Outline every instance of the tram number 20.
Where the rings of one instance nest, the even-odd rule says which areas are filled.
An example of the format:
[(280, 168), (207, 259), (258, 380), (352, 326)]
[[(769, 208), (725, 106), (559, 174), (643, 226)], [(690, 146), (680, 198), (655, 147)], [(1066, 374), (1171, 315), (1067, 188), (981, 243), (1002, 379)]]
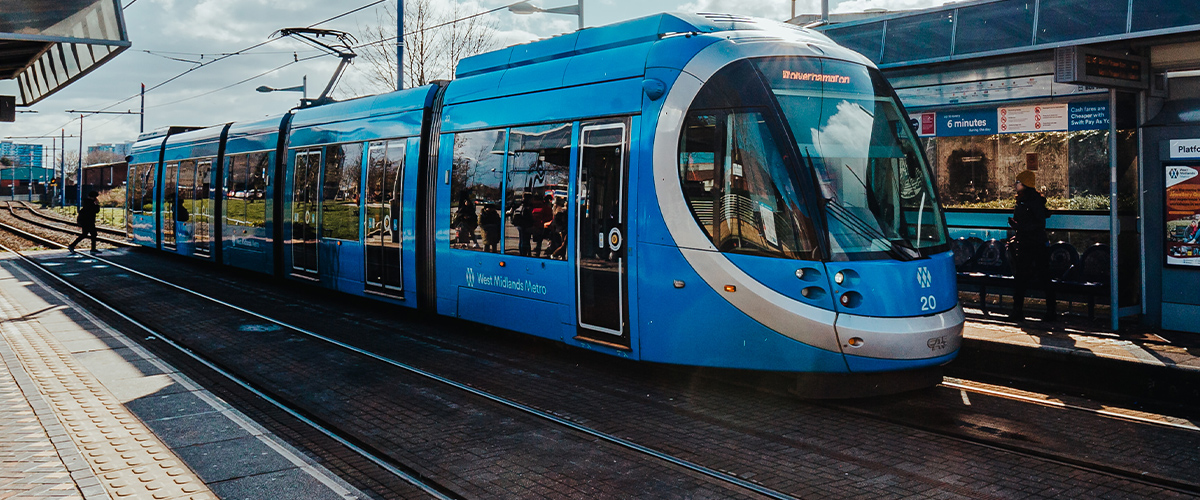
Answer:
[(931, 296), (924, 296), (920, 297), (922, 311), (930, 311), (936, 309), (936, 300), (934, 296), (930, 295)]

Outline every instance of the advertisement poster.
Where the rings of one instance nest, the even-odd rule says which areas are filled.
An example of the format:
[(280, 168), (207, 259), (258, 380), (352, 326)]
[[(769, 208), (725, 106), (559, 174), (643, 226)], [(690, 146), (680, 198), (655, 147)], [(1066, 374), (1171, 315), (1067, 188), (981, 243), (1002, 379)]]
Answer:
[(1200, 267), (1200, 172), (1195, 167), (1183, 166), (1167, 166), (1166, 171), (1166, 242), (1167, 264), (1172, 265)]

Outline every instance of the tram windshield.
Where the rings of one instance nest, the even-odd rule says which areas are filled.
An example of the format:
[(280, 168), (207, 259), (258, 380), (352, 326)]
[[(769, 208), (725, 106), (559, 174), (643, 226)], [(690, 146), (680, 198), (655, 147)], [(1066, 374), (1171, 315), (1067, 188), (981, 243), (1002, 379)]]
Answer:
[(815, 172), (819, 202), (823, 207), (833, 260), (878, 259), (882, 254), (905, 260), (946, 250), (948, 245), (943, 215), (935, 196), (930, 171), (921, 154), (906, 117), (902, 115), (893, 93), (878, 72), (857, 64), (826, 59), (790, 57), (759, 59), (754, 62), (768, 85), (796, 142), (802, 170)]

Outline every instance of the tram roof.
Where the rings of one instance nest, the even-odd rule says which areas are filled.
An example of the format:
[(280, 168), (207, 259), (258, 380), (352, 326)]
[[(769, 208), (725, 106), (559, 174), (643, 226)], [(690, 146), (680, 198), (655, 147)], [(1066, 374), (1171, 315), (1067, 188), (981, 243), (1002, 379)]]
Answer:
[(1200, 32), (1200, 10), (1186, 0), (1063, 0), (1035, 2), (1028, 0), (978, 0), (824, 26), (818, 29), (840, 44), (863, 54), (882, 69), (1015, 54), (1052, 49), (1056, 47), (1134, 41), (1142, 39)]
[(38, 102), (102, 65), (130, 46), (119, 0), (0, 0), (0, 70), (0, 80), (16, 80), (19, 106), (28, 106)]
[(800, 43), (819, 48), (825, 55), (871, 64), (865, 58), (836, 44), (821, 33), (782, 22), (725, 14), (664, 13), (599, 27), (587, 28), (571, 33), (502, 49), (463, 59), (457, 67), (455, 80), (450, 83), (444, 98), (444, 105), (449, 106), (503, 96), (526, 94), (554, 89), (643, 77), (650, 68), (681, 69), (703, 48), (723, 40), (736, 39), (740, 40), (757, 39)]

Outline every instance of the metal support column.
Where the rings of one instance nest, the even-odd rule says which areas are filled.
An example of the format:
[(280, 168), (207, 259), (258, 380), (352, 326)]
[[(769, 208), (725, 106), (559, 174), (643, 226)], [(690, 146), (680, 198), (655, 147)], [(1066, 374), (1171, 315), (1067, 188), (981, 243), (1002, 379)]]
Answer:
[(1117, 121), (1117, 93), (1116, 89), (1109, 89), (1110, 124), (1109, 129), (1110, 184), (1110, 307), (1111, 327), (1114, 332), (1118, 330), (1119, 324), (1118, 273), (1118, 247), (1120, 228), (1120, 221), (1118, 215), (1118, 188)]
[(397, 0), (397, 30), (396, 49), (397, 75), (396, 90), (403, 90), (403, 56), (404, 34), (404, 17), (403, 0)]

